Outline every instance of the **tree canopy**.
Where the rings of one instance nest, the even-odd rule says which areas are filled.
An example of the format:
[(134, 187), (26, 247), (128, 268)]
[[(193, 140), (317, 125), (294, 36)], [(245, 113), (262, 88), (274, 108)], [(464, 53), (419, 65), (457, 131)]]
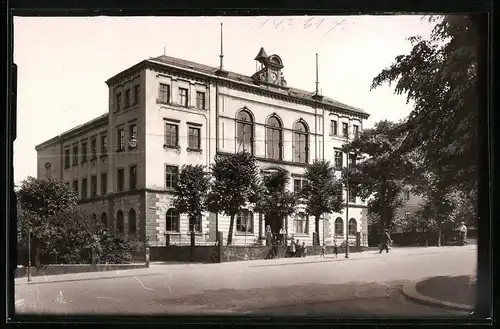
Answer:
[(290, 181), (290, 176), (288, 171), (280, 168), (263, 177), (261, 185), (261, 192), (255, 207), (255, 211), (263, 214), (266, 218), (269, 217), (285, 218), (295, 213), (297, 201), (297, 197), (296, 193), (289, 191), (287, 187)]
[(416, 166), (412, 157), (399, 151), (403, 139), (398, 130), (400, 124), (385, 120), (375, 124), (374, 128), (365, 130), (355, 139), (345, 146), (345, 150), (356, 155), (357, 163), (349, 166), (348, 170), (344, 170), (343, 177), (344, 183), (348, 182), (352, 191), (363, 200), (368, 200), (368, 212), (375, 214), (374, 218), (378, 218), (381, 226), (381, 231), (390, 226), (395, 217), (396, 210), (403, 205), (402, 194), (406, 184), (414, 182), (416, 175)]
[(334, 168), (329, 161), (321, 160), (315, 160), (311, 165), (306, 168), (304, 177), (306, 181), (299, 194), (306, 207), (305, 211), (307, 215), (315, 217), (315, 231), (319, 234), (320, 220), (321, 215), (342, 211), (343, 204), (342, 191), (342, 182), (336, 177)]
[(478, 161), (477, 147), (478, 115), (477, 66), (478, 34), (475, 28), (475, 22), (470, 16), (454, 15), (446, 16), (431, 16), (430, 21), (436, 24), (428, 41), (416, 36), (408, 38), (413, 47), (409, 54), (397, 56), (393, 64), (386, 68), (374, 78), (371, 88), (376, 88), (386, 83), (395, 85), (395, 94), (406, 94), (408, 102), (412, 102), (414, 106), (406, 122), (398, 128), (404, 137), (400, 150), (404, 152), (417, 152), (421, 158), (426, 169), (440, 168), (440, 175), (445, 183), (469, 194), (477, 189)]
[(202, 165), (183, 165), (175, 180), (172, 205), (179, 213), (183, 213), (188, 215), (191, 224), (195, 224), (202, 216), (206, 209), (206, 203), (210, 186), (210, 181), (209, 176)]
[(255, 157), (248, 153), (244, 152), (233, 154), (216, 154), (214, 163), (211, 167), (212, 185), (208, 197), (208, 209), (212, 212), (221, 212), (230, 217), (230, 223), (227, 242), (228, 246), (232, 243), (232, 239), (235, 216), (245, 207), (255, 205), (261, 190), (258, 166)]

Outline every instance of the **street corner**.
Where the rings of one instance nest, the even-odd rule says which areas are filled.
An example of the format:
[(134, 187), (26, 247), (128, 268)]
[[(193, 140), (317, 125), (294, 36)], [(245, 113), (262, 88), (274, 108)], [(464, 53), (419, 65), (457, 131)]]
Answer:
[(469, 313), (473, 311), (475, 302), (476, 288), (474, 280), (471, 280), (471, 276), (443, 276), (431, 277), (424, 279), (410, 282), (404, 285), (402, 289), (402, 294), (408, 299), (417, 303), (423, 304), (439, 308), (461, 311)]

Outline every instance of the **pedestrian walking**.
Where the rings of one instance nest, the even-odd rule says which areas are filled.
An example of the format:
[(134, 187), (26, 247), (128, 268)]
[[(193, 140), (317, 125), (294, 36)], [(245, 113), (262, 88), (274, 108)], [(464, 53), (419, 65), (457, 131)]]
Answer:
[(385, 248), (387, 254), (388, 252), (389, 254), (389, 244), (393, 242), (392, 241), (390, 237), (389, 231), (387, 228), (382, 236), (382, 240), (381, 245), (379, 252), (380, 254)]
[(465, 222), (462, 221), (460, 224), (461, 224), (459, 228), (460, 240), (460, 245), (463, 246), (467, 244), (467, 239), (466, 241), (467, 233), (467, 225), (466, 227)]
[(324, 258), (326, 253), (326, 247), (327, 246), (323, 245), (322, 244), (320, 257)]
[(296, 251), (296, 246), (294, 238), (292, 237), (291, 239), (290, 250), (292, 257), (295, 257)]
[(307, 253), (307, 248), (304, 241), (303, 243), (302, 241), (302, 248), (303, 250), (302, 257), (306, 257)]
[(338, 246), (336, 241), (334, 241), (333, 251), (336, 258), (338, 257)]

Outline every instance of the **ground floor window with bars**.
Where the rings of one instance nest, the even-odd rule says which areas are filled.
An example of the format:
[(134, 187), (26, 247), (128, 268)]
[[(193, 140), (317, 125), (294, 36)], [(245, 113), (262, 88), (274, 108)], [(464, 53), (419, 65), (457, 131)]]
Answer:
[(248, 210), (242, 210), (236, 217), (236, 228), (237, 232), (246, 233), (253, 233), (253, 213)]
[(199, 217), (191, 218), (189, 220), (189, 232), (202, 232), (202, 216), (197, 216)]
[(294, 225), (294, 232), (297, 234), (308, 234), (308, 217), (305, 213), (301, 212), (302, 213), (299, 213), (295, 216), (293, 221)]

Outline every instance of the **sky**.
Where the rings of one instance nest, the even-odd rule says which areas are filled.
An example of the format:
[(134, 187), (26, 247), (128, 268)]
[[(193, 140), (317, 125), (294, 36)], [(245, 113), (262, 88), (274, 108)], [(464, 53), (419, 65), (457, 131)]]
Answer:
[(386, 119), (396, 121), (405, 118), (412, 109), (412, 104), (406, 104), (406, 95), (394, 95), (392, 86), (384, 86), (370, 91), (371, 82), (380, 71), (391, 64), (397, 55), (408, 53), (411, 49), (408, 37), (416, 35), (428, 37), (433, 26), (420, 16), (327, 16), (261, 17), (104, 17), (72, 18), (14, 17), (14, 61), (18, 66), (17, 138), (14, 144), (14, 179), (16, 184), (30, 175), (36, 176), (36, 155), (35, 146), (77, 125), (82, 124), (108, 111), (108, 90), (105, 80), (145, 59), (163, 54), (213, 66), (219, 66), (220, 42), (220, 23), (223, 23), (224, 69), (251, 76), (255, 71), (255, 59), (260, 47), (264, 47), (268, 55), (277, 54), (283, 59), (285, 77), (289, 86), (310, 91), (315, 91), (316, 71), (316, 52), (319, 57), (319, 87), (322, 94), (347, 104), (364, 109), (371, 115), (363, 127), (371, 127), (375, 122)]

